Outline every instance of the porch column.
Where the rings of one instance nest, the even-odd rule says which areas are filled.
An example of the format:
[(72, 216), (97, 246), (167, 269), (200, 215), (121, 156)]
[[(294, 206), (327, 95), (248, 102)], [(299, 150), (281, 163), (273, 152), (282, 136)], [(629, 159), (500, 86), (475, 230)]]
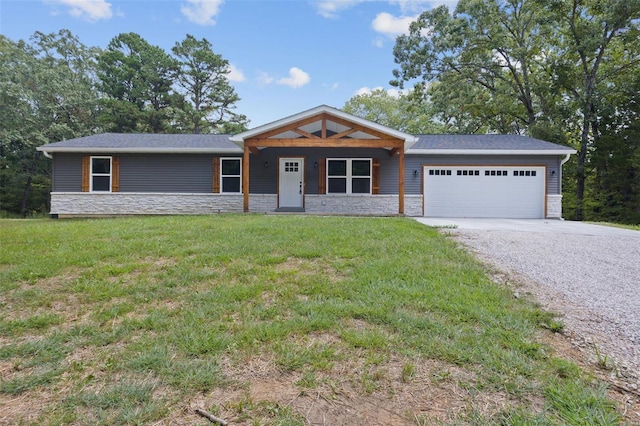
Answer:
[(405, 196), (404, 191), (405, 193), (404, 182), (405, 178), (404, 161), (404, 147), (399, 148), (399, 171), (398, 169), (399, 177), (399, 183), (398, 181), (399, 187), (398, 193), (399, 199), (399, 214), (402, 215), (404, 214), (404, 201)]
[(249, 183), (249, 174), (250, 170), (249, 163), (250, 149), (245, 143), (244, 150), (243, 160), (242, 167), (242, 180), (243, 202), (243, 211), (248, 213), (249, 209), (249, 190), (250, 192)]

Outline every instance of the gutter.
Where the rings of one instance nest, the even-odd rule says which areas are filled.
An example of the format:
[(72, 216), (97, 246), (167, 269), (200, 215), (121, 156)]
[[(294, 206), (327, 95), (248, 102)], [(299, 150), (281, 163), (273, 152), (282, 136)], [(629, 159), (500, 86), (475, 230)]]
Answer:
[(49, 153), (136, 153), (151, 153), (174, 154), (224, 154), (228, 153), (235, 154), (241, 154), (244, 152), (238, 148), (220, 148), (216, 149), (208, 148), (131, 148), (105, 147), (51, 147), (47, 148), (43, 147), (37, 147), (36, 150), (43, 152), (49, 159)]
[(567, 158), (572, 154), (576, 154), (577, 150), (528, 150), (522, 149), (518, 150), (510, 149), (410, 149), (405, 152), (406, 155), (423, 155), (427, 154), (432, 155), (508, 155), (557, 155), (566, 154)]

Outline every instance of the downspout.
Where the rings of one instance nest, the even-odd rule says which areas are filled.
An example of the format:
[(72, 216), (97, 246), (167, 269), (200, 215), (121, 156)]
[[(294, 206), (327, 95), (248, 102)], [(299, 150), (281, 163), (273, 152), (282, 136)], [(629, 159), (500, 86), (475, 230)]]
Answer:
[(43, 154), (46, 158), (53, 159), (53, 156), (48, 153), (49, 152), (43, 151), (42, 152)]
[[(561, 160), (559, 170), (558, 182), (559, 186), (559, 192), (562, 197), (562, 182), (563, 170), (563, 166), (570, 158), (571, 154), (569, 153), (567, 154), (566, 154), (565, 158)], [(560, 220), (565, 220), (562, 216), (562, 210)]]

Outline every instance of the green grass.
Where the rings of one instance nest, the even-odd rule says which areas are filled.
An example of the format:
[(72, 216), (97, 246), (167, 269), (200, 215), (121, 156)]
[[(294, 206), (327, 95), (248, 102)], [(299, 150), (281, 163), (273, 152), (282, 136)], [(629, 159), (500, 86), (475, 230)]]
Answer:
[(598, 225), (614, 227), (633, 230), (640, 231), (640, 224), (632, 225), (634, 224), (623, 224), (619, 223), (603, 222), (586, 222)]
[[(443, 386), (443, 392), (455, 385), (468, 410), (443, 419), (413, 412), (406, 413), (407, 424), (461, 423), (484, 424), (614, 424), (622, 420), (600, 385), (574, 364), (559, 358), (540, 339), (541, 334), (561, 329), (553, 317), (491, 282), (483, 266), (457, 245), (433, 230), (408, 219), (286, 216), (222, 215), (197, 217), (146, 217), (121, 219), (0, 221), (0, 341), (1, 395), (22, 395), (25, 402), (44, 394), (51, 396), (35, 417), (10, 419), (17, 423), (133, 424), (152, 423), (180, 416), (192, 396), (220, 392), (239, 396), (227, 403), (211, 401), (209, 408), (248, 424), (304, 424), (304, 412), (298, 412), (277, 397), (258, 399), (248, 391), (255, 383), (247, 366), (262, 362), (272, 378), (291, 377), (289, 386), (301, 394), (338, 395), (341, 387), (349, 387), (355, 399), (388, 396), (406, 387)], [(509, 402), (507, 408), (497, 402), (491, 409), (477, 410), (472, 403), (476, 394), (497, 395)], [(428, 359), (438, 363), (437, 371), (425, 371)]]

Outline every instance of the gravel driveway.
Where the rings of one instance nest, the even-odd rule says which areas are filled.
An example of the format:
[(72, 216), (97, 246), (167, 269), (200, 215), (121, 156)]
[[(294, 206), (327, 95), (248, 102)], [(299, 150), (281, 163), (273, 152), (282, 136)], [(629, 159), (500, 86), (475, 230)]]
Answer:
[(574, 343), (590, 350), (593, 358), (596, 347), (600, 354), (615, 362), (617, 368), (637, 386), (640, 375), (640, 232), (576, 222), (548, 220), (464, 219), (441, 219), (419, 218), (419, 222), (432, 226), (440, 226), (485, 260), (506, 272), (525, 278), (530, 283), (525, 290), (532, 293), (542, 305), (560, 314), (568, 334), (573, 337)]

